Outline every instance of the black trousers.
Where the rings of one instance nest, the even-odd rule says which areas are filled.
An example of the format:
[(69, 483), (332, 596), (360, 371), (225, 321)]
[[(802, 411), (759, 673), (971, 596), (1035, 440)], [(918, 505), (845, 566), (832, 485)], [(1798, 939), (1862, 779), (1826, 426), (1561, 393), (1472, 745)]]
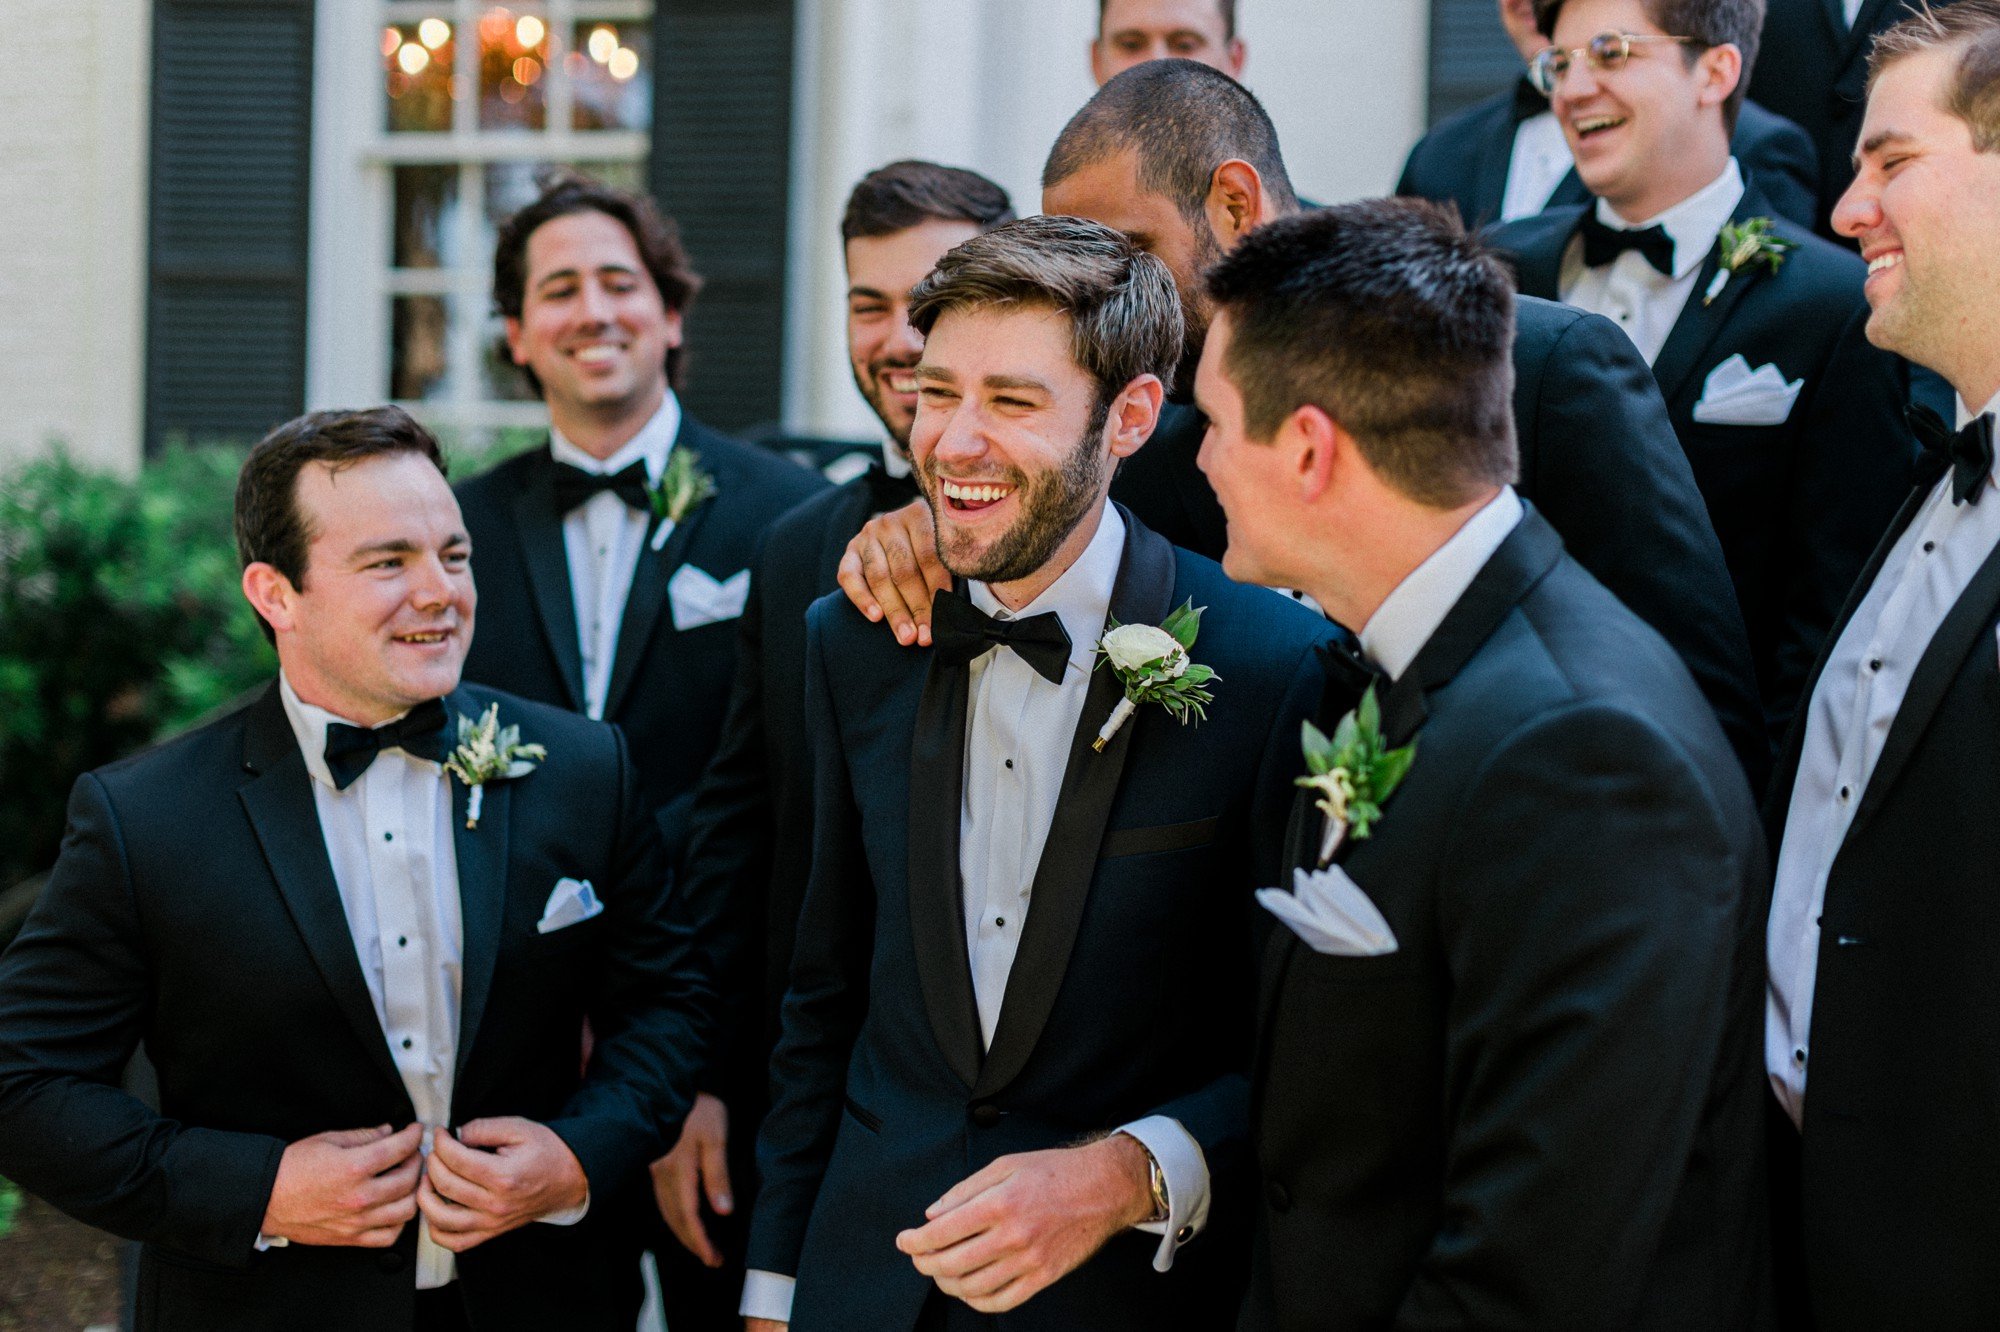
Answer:
[(414, 1332), (471, 1332), (459, 1283), (455, 1281), (440, 1288), (416, 1291)]
[(914, 1332), (990, 1332), (999, 1325), (994, 1316), (977, 1312), (961, 1301), (933, 1290), (921, 1310)]

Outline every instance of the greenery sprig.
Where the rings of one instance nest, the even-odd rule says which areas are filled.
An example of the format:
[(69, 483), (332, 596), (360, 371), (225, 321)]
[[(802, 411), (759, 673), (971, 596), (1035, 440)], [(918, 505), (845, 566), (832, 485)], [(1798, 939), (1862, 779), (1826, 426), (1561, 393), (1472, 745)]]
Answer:
[(1302, 747), (1309, 774), (1296, 779), (1296, 785), (1320, 793), (1315, 806), (1327, 814), (1330, 824), (1319, 862), (1326, 865), (1346, 835), (1365, 839), (1382, 816), (1382, 806), (1407, 774), (1415, 758), (1415, 741), (1392, 751), (1386, 746), (1375, 687), (1370, 685), (1357, 706), (1341, 719), (1331, 740), (1309, 720), (1302, 722)]
[(1726, 223), (1718, 236), (1719, 268), (1703, 298), (1703, 306), (1711, 304), (1725, 287), (1733, 274), (1764, 263), (1773, 274), (1778, 271), (1788, 253), (1797, 248), (1797, 243), (1773, 234), (1773, 220), (1769, 217), (1754, 217), (1739, 223)]
[(1192, 661), (1190, 654), (1198, 635), (1200, 618), (1206, 608), (1194, 608), (1190, 599), (1166, 617), (1160, 626), (1119, 624), (1113, 617), (1097, 646), (1098, 667), (1109, 666), (1124, 687), (1124, 695), (1093, 742), (1093, 749), (1100, 753), (1140, 704), (1157, 703), (1184, 725), (1192, 718), (1206, 720), (1206, 707), (1215, 698), (1208, 686), (1221, 679), (1211, 668)]
[(547, 754), (544, 745), (520, 743), (519, 726), (500, 727), (498, 721), (499, 704), (491, 704), (478, 721), (460, 713), (457, 726), (458, 746), (442, 765), (469, 788), (466, 828), (476, 829), (482, 808), (484, 786), (487, 782), (513, 779), (528, 775)]
[(658, 483), (647, 491), (656, 526), (651, 548), (656, 552), (662, 548), (674, 528), (693, 509), (718, 493), (714, 478), (700, 467), (700, 455), (694, 450), (677, 446), (671, 451)]

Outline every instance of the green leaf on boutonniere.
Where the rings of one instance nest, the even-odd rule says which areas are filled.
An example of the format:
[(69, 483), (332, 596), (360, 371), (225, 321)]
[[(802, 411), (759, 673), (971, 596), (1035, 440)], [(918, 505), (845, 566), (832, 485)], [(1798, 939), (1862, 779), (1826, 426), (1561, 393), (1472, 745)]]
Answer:
[(478, 721), (460, 713), (457, 725), (458, 745), (442, 766), (468, 787), (467, 829), (476, 829), (483, 803), (483, 792), (486, 782), (515, 779), (529, 774), (546, 756), (546, 748), (539, 744), (522, 744), (518, 726), (500, 727), (498, 721), (499, 704), (491, 704)]
[(1302, 749), (1309, 773), (1296, 779), (1296, 785), (1320, 793), (1316, 805), (1330, 820), (1329, 844), (1322, 856), (1323, 864), (1344, 835), (1365, 838), (1382, 815), (1381, 808), (1407, 774), (1414, 761), (1415, 742), (1390, 750), (1381, 731), (1380, 706), (1372, 685), (1355, 708), (1342, 717), (1330, 739), (1309, 720), (1302, 722)]
[(672, 531), (692, 510), (718, 493), (714, 478), (701, 468), (699, 453), (686, 447), (675, 447), (670, 453), (659, 482), (647, 491), (657, 529), (651, 547), (656, 551), (661, 548)]
[(1190, 599), (1167, 616), (1160, 626), (1120, 625), (1113, 617), (1095, 650), (1101, 656), (1098, 667), (1109, 666), (1124, 687), (1124, 695), (1095, 739), (1092, 748), (1100, 753), (1141, 703), (1156, 703), (1185, 725), (1191, 718), (1206, 720), (1206, 705), (1214, 701), (1212, 692), (1206, 686), (1220, 679), (1211, 668), (1192, 661), (1189, 655), (1197, 637), (1204, 608), (1194, 608)]
[(1775, 235), (1771, 217), (1754, 217), (1739, 223), (1726, 223), (1718, 235), (1718, 272), (1704, 295), (1703, 305), (1712, 304), (1734, 274), (1764, 263), (1773, 274), (1778, 271), (1788, 253), (1797, 248), (1797, 243)]

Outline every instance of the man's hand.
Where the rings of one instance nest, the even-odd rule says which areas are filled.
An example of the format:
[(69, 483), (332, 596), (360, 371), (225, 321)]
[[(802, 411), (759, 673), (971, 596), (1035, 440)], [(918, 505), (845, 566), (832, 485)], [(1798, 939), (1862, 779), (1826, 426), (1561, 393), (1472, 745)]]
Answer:
[(390, 1126), (326, 1132), (291, 1143), (285, 1148), (260, 1230), (262, 1237), (309, 1245), (385, 1248), (393, 1244), (418, 1207), (415, 1198), (421, 1168), (421, 1124), (414, 1123), (397, 1133)]
[(418, 1187), (417, 1202), (438, 1245), (459, 1253), (544, 1216), (578, 1207), (586, 1201), (590, 1186), (579, 1162), (566, 1144), (547, 1126), (515, 1116), (472, 1121), (461, 1128), (456, 1137), (442, 1128), (436, 1131), (425, 1177)]
[(711, 1269), (722, 1267), (723, 1257), (711, 1241), (701, 1216), (702, 1194), (718, 1215), (731, 1215), (733, 1204), (726, 1154), (728, 1138), (728, 1113), (724, 1103), (712, 1095), (700, 1092), (686, 1119), (680, 1138), (670, 1152), (652, 1163), (651, 1172), (655, 1199), (663, 1219), (685, 1248)]
[(788, 1332), (789, 1324), (770, 1320), (752, 1317), (746, 1317), (745, 1322), (745, 1332)]
[(1117, 1233), (1145, 1221), (1152, 1212), (1147, 1152), (1137, 1141), (1121, 1133), (1084, 1146), (1004, 1156), (954, 1187), (926, 1211), (927, 1225), (900, 1233), (895, 1243), (944, 1292), (983, 1313), (1011, 1310), (1081, 1265)]
[(901, 645), (930, 645), (930, 608), (934, 592), (952, 587), (952, 578), (937, 556), (933, 516), (927, 502), (920, 498), (903, 508), (872, 517), (849, 543), (838, 569), (838, 582), (855, 606), (872, 622), (888, 621)]

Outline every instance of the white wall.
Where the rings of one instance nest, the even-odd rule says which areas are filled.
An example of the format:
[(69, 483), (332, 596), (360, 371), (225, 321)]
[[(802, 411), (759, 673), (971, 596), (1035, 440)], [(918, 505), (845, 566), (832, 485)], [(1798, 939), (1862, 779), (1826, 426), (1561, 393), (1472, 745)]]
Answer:
[[(795, 115), (792, 254), (789, 289), (786, 424), (794, 432), (866, 438), (880, 428), (852, 386), (845, 355), (844, 286), (837, 224), (846, 195), (860, 175), (895, 158), (913, 156), (978, 169), (1009, 189), (1021, 213), (1037, 211), (1041, 162), (1061, 127), (1094, 90), (1085, 56), (1098, 10), (1093, 0), (799, 0), (798, 78)], [(1250, 51), (1244, 79), (1273, 115), (1297, 189), (1323, 204), (1386, 193), (1423, 123), (1429, 7), (1420, 0), (1240, 0), (1241, 26)]]
[(51, 439), (65, 440), (77, 455), (97, 463), (135, 469), (141, 453), (144, 359), (146, 177), (151, 16), (149, 0), (6, 0), (4, 27), (23, 42), (0, 85), (0, 276), (0, 465), (38, 450)]

